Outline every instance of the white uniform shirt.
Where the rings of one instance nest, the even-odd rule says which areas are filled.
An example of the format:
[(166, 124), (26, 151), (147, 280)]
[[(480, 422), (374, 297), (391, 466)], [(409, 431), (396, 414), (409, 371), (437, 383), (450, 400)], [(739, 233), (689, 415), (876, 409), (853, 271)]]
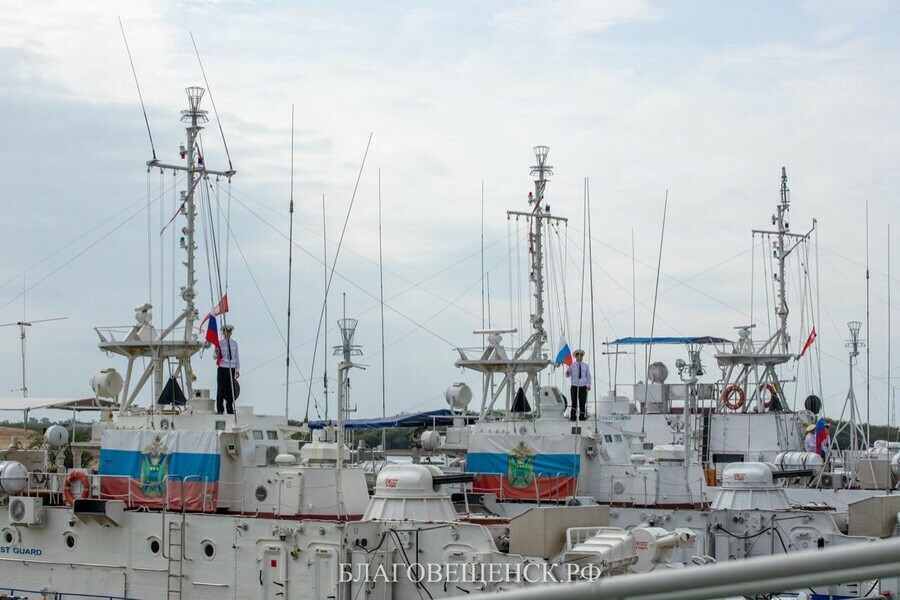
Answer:
[(223, 368), (233, 368), (236, 372), (240, 372), (240, 362), (237, 342), (233, 339), (229, 339), (224, 337), (219, 340), (219, 353), (222, 358), (219, 366)]
[(567, 374), (571, 379), (571, 385), (577, 387), (583, 387), (592, 386), (592, 380), (589, 366), (585, 362), (575, 360), (567, 372)]
[(804, 443), (804, 448), (806, 452), (811, 453), (815, 453), (816, 443), (816, 436), (814, 432), (807, 433)]

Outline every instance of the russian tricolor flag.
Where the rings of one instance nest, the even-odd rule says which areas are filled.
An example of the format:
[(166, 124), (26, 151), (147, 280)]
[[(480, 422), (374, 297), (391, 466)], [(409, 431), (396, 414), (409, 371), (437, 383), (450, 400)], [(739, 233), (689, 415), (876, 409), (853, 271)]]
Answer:
[(816, 426), (816, 451), (818, 454), (822, 454), (822, 446), (828, 435), (825, 427), (825, 423), (824, 418), (820, 417), (817, 421)]
[(216, 350), (216, 364), (220, 366), (222, 358), (219, 350), (219, 344), (218, 325), (216, 317), (213, 315), (208, 315), (208, 326), (205, 338)]
[(208, 322), (208, 326), (205, 338), (217, 351), (216, 356), (216, 364), (220, 365), (222, 358), (218, 351), (219, 345), (218, 323), (216, 317), (229, 311), (227, 293), (222, 298), (204, 318), (200, 325), (201, 331), (204, 325)]
[(564, 364), (568, 366), (572, 366), (573, 360), (572, 353), (566, 340), (563, 337), (560, 341), (560, 346), (555, 361), (557, 366)]

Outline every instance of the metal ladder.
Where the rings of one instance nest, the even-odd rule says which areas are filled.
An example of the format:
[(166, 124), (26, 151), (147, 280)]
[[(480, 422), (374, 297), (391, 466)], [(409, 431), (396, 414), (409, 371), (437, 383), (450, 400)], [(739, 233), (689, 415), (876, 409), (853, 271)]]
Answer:
[(168, 563), (167, 600), (180, 599), (182, 595), (183, 569), (183, 557), (185, 537), (184, 519), (180, 522), (171, 520), (168, 524), (168, 551), (167, 553)]
[[(183, 583), (183, 561), (187, 559), (185, 553), (186, 515), (184, 485), (186, 477), (178, 475), (168, 475), (164, 478), (165, 494), (163, 503), (162, 518), (163, 528), (161, 532), (166, 545), (164, 556), (167, 560), (167, 600), (181, 599)], [(180, 482), (180, 519), (167, 520), (169, 505), (168, 482), (171, 480)], [(166, 529), (168, 529), (168, 539), (165, 540)]]

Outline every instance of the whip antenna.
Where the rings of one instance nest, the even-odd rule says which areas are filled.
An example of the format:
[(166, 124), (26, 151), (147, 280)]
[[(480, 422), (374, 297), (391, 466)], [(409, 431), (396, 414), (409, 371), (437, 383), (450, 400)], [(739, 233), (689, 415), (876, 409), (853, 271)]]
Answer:
[(289, 266), (288, 278), (287, 321), (286, 357), (285, 400), (285, 419), (288, 420), (289, 406), (290, 364), (291, 353), (290, 349), (291, 335), (291, 310), (292, 288), (292, 259), (293, 241), (294, 207), (293, 191), (294, 185), (294, 107), (292, 104), (291, 119), (291, 166), (290, 199), (289, 210), (290, 216), (288, 268)]
[(118, 18), (131, 68), (133, 73), (134, 79), (139, 97), (151, 146), (152, 156), (154, 163), (157, 159), (151, 131), (147, 114), (144, 103), (131, 53), (128, 44), (127, 39), (122, 22), (121, 17)]

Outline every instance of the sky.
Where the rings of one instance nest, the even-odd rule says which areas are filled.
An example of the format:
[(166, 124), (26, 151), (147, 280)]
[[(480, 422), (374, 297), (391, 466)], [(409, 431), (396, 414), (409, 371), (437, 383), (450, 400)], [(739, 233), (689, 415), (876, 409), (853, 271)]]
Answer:
[[(227, 287), (242, 360), (242, 399), (260, 412), (283, 412), (286, 395), (291, 419), (324, 417), (322, 376), (336, 365), (318, 331), (327, 271), (341, 245), (328, 298), (327, 347), (337, 344), (335, 321), (344, 313), (359, 320), (356, 340), (366, 369), (353, 372), (351, 400), (359, 417), (410, 411), (444, 407), (443, 391), (456, 380), (480, 388), (478, 378), (453, 366), (457, 347), (482, 347), (481, 326), (528, 328), (527, 256), (523, 222), (507, 221), (506, 210), (526, 210), (534, 145), (548, 145), (554, 173), (545, 196), (554, 214), (570, 218), (551, 238), (547, 353), (553, 355), (560, 337), (587, 349), (600, 393), (617, 383), (625, 395), (644, 369), (645, 355), (603, 355), (605, 341), (628, 335), (714, 335), (734, 339), (734, 326), (755, 323), (754, 339), (762, 341), (772, 329), (771, 247), (749, 232), (770, 228), (785, 166), (789, 178), (792, 232), (815, 234), (793, 253), (788, 292), (792, 346), (796, 353), (814, 325), (819, 335), (811, 353), (785, 370), (788, 404), (799, 406), (809, 392), (823, 396), (826, 416), (839, 418), (849, 389), (846, 322), (860, 320), (866, 344), (853, 371), (857, 401), (874, 423), (888, 422), (895, 379), (890, 377), (891, 290), (898, 266), (895, 228), (900, 85), (899, 6), (889, 2), (561, 2), (333, 3), (221, 1), (201, 2), (6, 2), (0, 26), (0, 256), (0, 324), (67, 317), (33, 325), (27, 332), (27, 385), (31, 396), (89, 395), (89, 377), (106, 366), (125, 372), (124, 361), (99, 352), (95, 327), (131, 325), (134, 307), (150, 301), (159, 327), (174, 315), (173, 289), (185, 283), (173, 242), (183, 219), (166, 228), (181, 181), (145, 168), (152, 151), (119, 21), (126, 32), (157, 155), (164, 162), (177, 162), (188, 85), (210, 88), (202, 103), (212, 117), (201, 138), (208, 167), (238, 171), (231, 184), (213, 181), (208, 197), (219, 242), (219, 274)], [(22, 386), (19, 329), (0, 327), (0, 394), (15, 395)], [(198, 308), (202, 316), (218, 299), (211, 290), (210, 222), (198, 223)], [(294, 203), (291, 371), (285, 372), (291, 189)], [(215, 388), (214, 360), (208, 351), (195, 359), (199, 387)], [(379, 181), (381, 193), (384, 318), (383, 354), (379, 294)], [(673, 366), (683, 349), (655, 347), (651, 358)], [(707, 347), (705, 382), (719, 374)], [(591, 223), (584, 218), (586, 179), (590, 192)], [(544, 381), (566, 385), (559, 370)]]

